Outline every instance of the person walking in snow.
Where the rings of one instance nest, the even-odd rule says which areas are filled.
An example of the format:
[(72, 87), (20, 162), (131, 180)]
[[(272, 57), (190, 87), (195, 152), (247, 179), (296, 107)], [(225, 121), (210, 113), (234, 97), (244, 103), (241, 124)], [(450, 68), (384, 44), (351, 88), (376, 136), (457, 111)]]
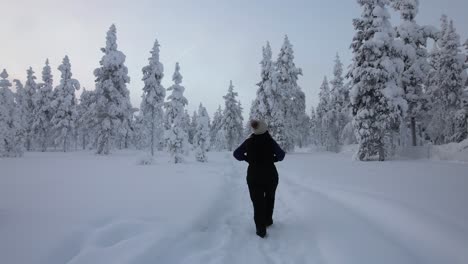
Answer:
[(268, 131), (267, 124), (260, 120), (251, 120), (250, 124), (253, 134), (247, 139), (235, 150), (233, 154), (236, 159), (240, 161), (245, 161), (249, 163), (247, 174), (247, 182), (254, 211), (254, 219), (256, 227), (256, 234), (262, 238), (266, 237), (266, 228), (273, 224), (273, 214), (275, 198), (275, 194), (278, 183), (278, 173), (274, 163), (284, 159), (285, 153), (277, 143), (271, 136)]

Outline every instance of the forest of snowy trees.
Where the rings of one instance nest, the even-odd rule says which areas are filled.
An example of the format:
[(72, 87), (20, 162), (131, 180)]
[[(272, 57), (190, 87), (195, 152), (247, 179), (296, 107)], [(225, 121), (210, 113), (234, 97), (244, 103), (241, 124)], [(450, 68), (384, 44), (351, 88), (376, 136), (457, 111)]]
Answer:
[[(269, 42), (263, 47), (259, 80), (248, 118), (265, 120), (272, 135), (286, 151), (312, 146), (337, 153), (343, 145), (358, 144), (357, 158), (361, 160), (384, 160), (393, 155), (400, 147), (460, 142), (468, 138), (468, 84), (467, 79), (468, 57), (468, 40), (462, 44), (453, 22), (443, 14), (439, 27), (417, 24), (418, 0), (356, 0), (363, 10), (361, 16), (353, 21), (355, 33), (350, 45), (353, 56), (351, 65), (345, 67), (337, 54), (331, 76), (325, 76), (320, 88), (318, 105), (307, 111), (305, 93), (297, 82), (303, 71), (294, 64), (295, 53), (287, 35), (276, 57), (274, 57)], [(107, 34), (99, 69), (95, 69), (95, 90), (81, 90), (80, 98), (75, 97), (81, 83), (72, 77), (72, 59), (65, 55), (58, 69), (62, 73), (56, 86), (47, 59), (39, 80), (32, 68), (27, 69), (25, 81), (11, 80), (5, 68), (0, 75), (0, 157), (20, 157), (26, 151), (34, 151), (91, 149), (100, 154), (107, 155), (114, 149), (134, 148), (147, 150), (152, 157), (156, 151), (169, 151), (175, 163), (182, 162), (189, 151), (194, 151), (196, 161), (207, 162), (206, 151), (232, 150), (250, 134), (233, 81), (226, 82), (226, 95), (211, 119), (203, 104), (190, 116), (186, 108), (189, 101), (184, 95), (184, 91), (193, 87), (183, 87), (183, 65), (176, 63), (172, 77), (173, 85), (166, 88), (160, 83), (165, 76), (163, 64), (160, 60), (160, 44), (155, 41), (146, 66), (142, 68), (143, 92), (141, 105), (137, 108), (131, 105), (128, 86), (130, 80), (125, 62), (126, 56), (118, 48), (116, 27), (112, 25)], [(390, 18), (391, 8), (400, 15), (399, 25), (391, 25)]]

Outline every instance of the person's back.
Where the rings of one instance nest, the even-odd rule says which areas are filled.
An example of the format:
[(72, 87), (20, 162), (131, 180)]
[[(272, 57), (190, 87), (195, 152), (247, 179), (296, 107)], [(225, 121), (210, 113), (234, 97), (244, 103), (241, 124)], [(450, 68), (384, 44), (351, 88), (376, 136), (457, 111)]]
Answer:
[(275, 162), (283, 160), (285, 153), (271, 136), (268, 132), (266, 124), (261, 121), (253, 120), (251, 124), (254, 133), (240, 146), (233, 153), (235, 158), (240, 161), (246, 161), (249, 163), (247, 175), (247, 181), (252, 202), (254, 209), (254, 218), (258, 235), (262, 238), (266, 236), (266, 227), (273, 225), (273, 213), (275, 196), (275, 192), (278, 184), (278, 173), (274, 164)]

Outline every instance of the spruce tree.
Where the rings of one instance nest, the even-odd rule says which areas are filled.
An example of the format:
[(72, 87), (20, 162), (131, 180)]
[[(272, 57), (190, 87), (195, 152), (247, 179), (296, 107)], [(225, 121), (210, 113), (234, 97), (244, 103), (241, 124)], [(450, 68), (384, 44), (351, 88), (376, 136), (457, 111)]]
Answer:
[[(222, 129), (223, 115), (223, 111), (220, 105), (218, 108), (213, 117), (213, 120), (210, 129), (210, 137), (211, 143), (210, 141), (211, 148), (219, 151), (219, 150), (223, 149), (225, 144), (216, 145), (221, 142), (219, 141), (221, 140), (217, 140), (218, 138), (219, 131), (223, 130)], [(221, 138), (224, 138), (224, 134), (223, 137)]]
[(295, 127), (300, 126), (301, 119), (305, 113), (305, 108), (300, 107), (296, 108), (298, 101), (302, 100), (301, 88), (297, 85), (298, 76), (302, 74), (302, 70), (294, 65), (294, 55), (293, 48), (287, 36), (285, 36), (283, 44), (278, 55), (278, 58), (275, 64), (276, 76), (275, 91), (277, 95), (274, 100), (274, 113), (272, 113), (273, 122), (270, 125), (274, 136), (285, 151), (290, 151), (294, 149), (295, 140), (297, 137)]
[(188, 137), (187, 133), (183, 128), (183, 117), (185, 114), (185, 107), (188, 103), (188, 100), (183, 95), (185, 88), (181, 84), (183, 76), (180, 73), (180, 68), (179, 63), (176, 63), (175, 70), (173, 77), (174, 84), (166, 90), (171, 91), (172, 92), (164, 106), (166, 110), (166, 124), (168, 128), (165, 133), (166, 145), (174, 160), (174, 163), (180, 163), (184, 161), (183, 155), (187, 152), (187, 144), (188, 146), (187, 137)]
[(106, 40), (106, 47), (101, 49), (104, 54), (100, 62), (101, 67), (94, 70), (94, 74), (96, 77), (96, 117), (99, 123), (97, 145), (97, 154), (109, 154), (113, 143), (118, 140), (127, 135), (130, 129), (130, 121), (132, 117), (132, 109), (129, 97), (129, 91), (126, 85), (130, 80), (127, 67), (124, 65), (126, 57), (122, 52), (117, 49), (117, 43), (116, 28), (113, 24), (107, 33)]
[(151, 155), (154, 156), (154, 149), (157, 147), (162, 145), (162, 139), (164, 128), (162, 125), (164, 116), (163, 108), (166, 91), (161, 84), (161, 81), (164, 75), (163, 72), (164, 69), (162, 64), (159, 60), (159, 44), (156, 39), (151, 53), (152, 55), (149, 59), (149, 65), (143, 67), (143, 80), (144, 84), (142, 100), (140, 109), (142, 117), (142, 130), (143, 134), (142, 137), (145, 141), (145, 145), (150, 146)]
[(411, 129), (411, 141), (413, 146), (417, 146), (417, 125), (421, 123), (423, 116), (427, 111), (427, 98), (424, 94), (423, 85), (429, 76), (430, 66), (428, 62), (428, 53), (426, 47), (428, 38), (434, 38), (437, 30), (435, 28), (427, 26), (421, 26), (416, 23), (415, 18), (417, 16), (419, 5), (419, 0), (393, 0), (393, 6), (400, 14), (402, 20), (401, 24), (397, 27), (397, 35), (403, 42), (405, 46), (403, 55), (404, 65), (404, 70), (401, 77), (401, 85), (405, 93), (405, 98), (408, 104), (408, 109), (406, 117)]
[(49, 65), (49, 60), (47, 59), (43, 68), (42, 74), (42, 78), (43, 82), (38, 84), (38, 89), (35, 95), (35, 105), (36, 105), (33, 118), (33, 130), (36, 135), (36, 140), (42, 152), (46, 151), (49, 142), (49, 138), (52, 126), (51, 120), (55, 112), (51, 105), (54, 100), (53, 87), (53, 76), (51, 73), (51, 68)]
[(390, 23), (390, 16), (387, 10), (388, 0), (357, 0), (363, 10), (361, 17), (353, 20), (354, 27), (356, 31), (351, 47), (353, 51), (353, 62), (348, 76), (352, 79), (351, 101), (353, 109), (355, 131), (358, 138), (359, 146), (357, 157), (361, 160), (368, 160), (377, 154), (380, 161), (385, 160), (387, 152), (392, 146), (391, 140), (394, 132), (399, 130), (402, 116), (406, 110), (407, 106), (406, 102), (403, 98), (404, 92), (398, 85), (403, 63), (401, 56), (400, 43), (395, 42), (395, 33)]
[(62, 63), (58, 68), (61, 73), (61, 77), (60, 84), (56, 87), (56, 91), (54, 100), (52, 103), (54, 111), (51, 121), (54, 134), (54, 138), (57, 145), (61, 145), (64, 152), (68, 151), (70, 148), (72, 137), (75, 132), (75, 126), (77, 118), (75, 90), (79, 90), (80, 86), (79, 82), (75, 79), (72, 78), (71, 65), (68, 56), (65, 56)]
[(24, 149), (24, 136), (20, 120), (20, 109), (16, 106), (14, 93), (9, 89), (12, 85), (8, 79), (8, 72), (4, 69), (0, 74), (0, 145), (0, 157), (19, 157), (23, 155)]
[(265, 47), (262, 47), (262, 51), (263, 57), (260, 63), (261, 67), (261, 81), (257, 84), (258, 88), (256, 93), (256, 97), (252, 104), (250, 114), (250, 120), (254, 119), (258, 119), (263, 120), (268, 124), (273, 122), (272, 118), (273, 98), (273, 87), (275, 79), (275, 72), (274, 65), (272, 61), (272, 53), (271, 48), (269, 42), (267, 42)]
[(190, 131), (191, 119), (187, 109), (186, 110), (185, 108), (184, 113), (182, 117), (182, 124), (183, 124), (182, 126), (185, 132), (186, 131), (188, 134), (189, 129)]
[(36, 77), (32, 68), (30, 67), (27, 71), (27, 79), (23, 89), (23, 100), (22, 108), (23, 106), (22, 113), (24, 120), (25, 128), (24, 126), (26, 137), (26, 150), (31, 151), (33, 147), (33, 141), (34, 137), (33, 124), (34, 114), (36, 105), (35, 104), (35, 99), (37, 88)]
[(242, 139), (243, 131), (243, 124), (242, 109), (239, 102), (237, 100), (238, 93), (234, 91), (234, 87), (231, 80), (228, 91), (228, 93), (223, 97), (225, 100), (225, 106), (223, 115), (222, 126), (221, 124), (225, 136), (228, 150), (231, 151), (239, 144)]
[(316, 109), (317, 121), (316, 130), (317, 128), (317, 139), (320, 146), (325, 147), (327, 146), (327, 139), (329, 135), (328, 126), (328, 114), (330, 110), (330, 92), (329, 83), (327, 77), (325, 76), (321, 85), (319, 95), (319, 102)]
[(81, 93), (79, 103), (77, 107), (77, 113), (78, 117), (77, 121), (79, 140), (81, 143), (81, 148), (84, 150), (89, 147), (96, 148), (97, 132), (98, 125), (96, 118), (96, 95), (95, 91), (83, 89), (83, 92)]
[(209, 118), (206, 108), (200, 103), (198, 111), (197, 126), (195, 134), (193, 139), (193, 143), (195, 148), (195, 156), (197, 161), (202, 162), (207, 162), (208, 160), (206, 155), (206, 151), (208, 150), (210, 141)]
[(318, 145), (318, 141), (317, 139), (318, 135), (317, 126), (317, 116), (314, 107), (312, 107), (311, 110), (309, 128), (309, 135), (310, 137), (308, 142), (313, 145)]
[(441, 29), (438, 40), (431, 55), (431, 65), (433, 69), (430, 78), (430, 92), (432, 100), (431, 118), (427, 130), (429, 135), (434, 143), (439, 144), (463, 140), (466, 134), (463, 130), (464, 126), (463, 121), (463, 109), (462, 100), (464, 85), (466, 81), (466, 72), (464, 68), (465, 55), (461, 53), (461, 49), (460, 38), (456, 31), (452, 21), (448, 21), (447, 16), (442, 16), (441, 21)]
[(194, 137), (197, 129), (198, 123), (198, 112), (196, 111), (194, 111), (190, 120), (190, 123), (187, 131), (188, 133), (188, 140), (190, 144), (194, 144)]
[(344, 84), (343, 71), (343, 65), (338, 54), (337, 54), (335, 59), (335, 63), (333, 71), (333, 78), (330, 82), (331, 86), (330, 97), (330, 107), (332, 112), (333, 120), (332, 122), (333, 126), (333, 130), (332, 135), (336, 144), (341, 145), (343, 144), (342, 138), (344, 127), (350, 122), (349, 117), (349, 94), (347, 88)]

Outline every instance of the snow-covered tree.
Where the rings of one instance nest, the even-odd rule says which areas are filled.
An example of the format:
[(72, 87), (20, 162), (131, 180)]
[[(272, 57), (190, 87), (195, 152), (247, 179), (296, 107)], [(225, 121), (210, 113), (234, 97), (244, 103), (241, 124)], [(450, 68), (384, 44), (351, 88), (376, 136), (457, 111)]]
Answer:
[[(183, 130), (187, 132), (188, 135), (190, 132), (191, 123), (191, 119), (190, 114), (189, 114), (187, 109), (185, 109), (183, 114), (182, 119), (181, 121)], [(189, 139), (189, 144), (190, 142), (190, 137)]]
[(312, 107), (311, 110), (309, 128), (309, 135), (310, 137), (308, 142), (313, 145), (318, 145), (318, 141), (317, 139), (318, 135), (317, 124), (317, 117), (316, 112), (314, 107)]
[(427, 131), (432, 140), (437, 144), (463, 140), (459, 135), (464, 135), (463, 131), (458, 131), (459, 128), (463, 129), (463, 124), (457, 124), (461, 119), (462, 112), (458, 112), (463, 108), (462, 101), (463, 91), (466, 80), (466, 72), (464, 68), (465, 56), (461, 51), (460, 38), (456, 31), (452, 21), (448, 22), (447, 16), (442, 16), (441, 21), (441, 29), (438, 40), (431, 55), (431, 65), (433, 68), (431, 75), (431, 87), (430, 92), (432, 100), (431, 104), (432, 108), (431, 113), (431, 119), (428, 125)]
[(68, 56), (65, 56), (62, 63), (58, 68), (61, 73), (61, 78), (60, 83), (56, 88), (55, 97), (52, 104), (54, 111), (51, 121), (54, 134), (54, 138), (57, 145), (61, 145), (64, 152), (69, 150), (73, 134), (75, 133), (75, 126), (77, 118), (75, 90), (79, 90), (80, 86), (79, 82), (75, 79), (72, 78), (71, 65)]
[(378, 154), (379, 160), (385, 160), (387, 152), (391, 146), (392, 134), (399, 130), (402, 116), (406, 110), (407, 104), (403, 97), (404, 91), (398, 86), (400, 75), (403, 70), (404, 64), (401, 58), (401, 43), (395, 40), (395, 33), (390, 23), (390, 15), (387, 10), (388, 0), (357, 0), (363, 10), (361, 17), (353, 20), (354, 27), (356, 31), (351, 47), (353, 51), (353, 62), (348, 75), (352, 80), (351, 101), (353, 108), (355, 132), (359, 143), (359, 150), (356, 156), (361, 160), (367, 160)]
[(297, 128), (297, 139), (296, 143), (299, 148), (302, 148), (310, 144), (311, 136), (310, 132), (312, 131), (310, 130), (311, 124), (311, 120), (309, 116), (307, 115), (302, 115), (301, 122), (299, 126)]
[(208, 151), (210, 141), (209, 118), (206, 108), (200, 103), (198, 111), (197, 123), (197, 127), (196, 132), (194, 136), (193, 142), (195, 149), (195, 156), (197, 161), (202, 162), (207, 162), (208, 160), (206, 154), (207, 149)]
[[(211, 143), (210, 141), (211, 148), (219, 151), (220, 150), (224, 148), (225, 144), (217, 145), (217, 147), (215, 143), (220, 142), (217, 138), (220, 130), (222, 130), (223, 112), (223, 111), (220, 105), (217, 110), (214, 114), (210, 129), (210, 137)], [(223, 140), (224, 138), (224, 134), (222, 138)], [(222, 145), (222, 148), (220, 148), (221, 146)]]
[(109, 154), (113, 141), (127, 136), (130, 130), (130, 126), (132, 117), (132, 109), (129, 97), (129, 91), (126, 85), (130, 80), (127, 67), (124, 65), (126, 57), (122, 52), (117, 49), (117, 43), (116, 28), (113, 24), (107, 33), (106, 42), (106, 47), (101, 49), (104, 54), (100, 62), (101, 67), (94, 70), (94, 74), (96, 77), (96, 107), (98, 123), (99, 123), (97, 149), (97, 154)]
[(198, 115), (197, 111), (194, 111), (191, 118), (190, 124), (187, 131), (188, 133), (188, 140), (190, 144), (194, 144), (194, 137), (197, 130), (198, 122)]
[(0, 146), (0, 157), (21, 157), (24, 151), (24, 136), (20, 121), (19, 108), (15, 104), (15, 97), (10, 88), (12, 85), (8, 79), (8, 72), (4, 69), (0, 75)]
[(419, 0), (392, 0), (394, 8), (400, 12), (402, 22), (397, 28), (396, 34), (403, 42), (405, 46), (403, 50), (404, 70), (401, 77), (401, 85), (405, 93), (405, 98), (408, 104), (407, 121), (410, 125), (412, 146), (417, 146), (417, 123), (421, 124), (421, 119), (427, 111), (427, 98), (424, 93), (423, 83), (427, 80), (429, 74), (430, 68), (428, 61), (428, 53), (426, 47), (428, 38), (434, 38), (438, 32), (434, 27), (426, 26), (421, 26), (416, 23), (415, 18), (417, 16), (419, 5)]
[(174, 75), (173, 73), (172, 80), (174, 81), (174, 85), (173, 85), (166, 90), (173, 92), (167, 99), (169, 100), (164, 105), (166, 111), (165, 114), (165, 122), (167, 130), (173, 125), (175, 118), (181, 118), (185, 111), (185, 107), (188, 103), (188, 100), (183, 96), (183, 92), (186, 91), (184, 87), (180, 85), (182, 82), (183, 77), (180, 73), (180, 68), (179, 63), (176, 63), (175, 70)]
[(342, 138), (344, 127), (350, 122), (349, 115), (349, 104), (350, 106), (349, 97), (349, 91), (344, 84), (343, 71), (343, 65), (338, 54), (337, 54), (335, 59), (335, 63), (333, 71), (333, 78), (330, 82), (331, 86), (330, 97), (330, 107), (334, 120), (332, 121), (333, 127), (335, 131), (332, 133), (334, 140), (337, 144), (342, 145), (343, 143), (343, 136)]
[(274, 100), (272, 118), (272, 123), (269, 124), (274, 136), (285, 151), (290, 151), (294, 149), (294, 144), (297, 137), (295, 128), (299, 126), (302, 118), (305, 113), (305, 109), (299, 101), (303, 100), (303, 97), (301, 89), (297, 84), (298, 76), (302, 74), (302, 70), (294, 65), (294, 55), (293, 48), (287, 36), (285, 36), (283, 44), (278, 55), (278, 58), (275, 64), (276, 74), (275, 78), (277, 83), (273, 84), (275, 95), (273, 96)]
[(317, 106), (316, 112), (317, 120), (316, 124), (317, 134), (317, 140), (320, 146), (326, 146), (326, 140), (328, 136), (328, 132), (327, 127), (325, 121), (327, 119), (327, 115), (330, 109), (330, 92), (329, 83), (327, 77), (325, 76), (322, 82), (319, 93), (319, 102)]
[(250, 120), (257, 119), (264, 120), (267, 124), (272, 123), (273, 94), (273, 86), (275, 82), (275, 73), (274, 64), (272, 61), (272, 54), (271, 47), (269, 42), (267, 42), (265, 47), (262, 47), (263, 58), (260, 63), (261, 67), (261, 81), (257, 84), (258, 88), (256, 93), (256, 97), (252, 104), (250, 112)]
[(77, 107), (77, 116), (78, 114), (77, 122), (77, 126), (79, 138), (79, 141), (83, 150), (89, 147), (96, 147), (97, 133), (98, 124), (96, 118), (97, 115), (96, 110), (96, 95), (95, 91), (83, 89), (83, 92), (81, 93), (79, 103)]
[(41, 151), (46, 151), (49, 141), (50, 133), (52, 126), (51, 121), (55, 111), (52, 107), (52, 102), (54, 101), (53, 82), (53, 77), (51, 73), (51, 69), (49, 65), (49, 60), (47, 59), (43, 68), (42, 74), (42, 78), (43, 82), (38, 84), (38, 89), (35, 95), (34, 101), (35, 103), (35, 107), (33, 115), (33, 126), (32, 128), (36, 136), (36, 140), (39, 145)]
[(237, 100), (238, 93), (234, 91), (234, 87), (231, 80), (227, 94), (223, 97), (225, 101), (225, 106), (223, 116), (222, 124), (221, 126), (224, 131), (225, 136), (228, 150), (231, 151), (239, 144), (242, 139), (243, 131), (243, 122), (242, 109), (239, 102)]
[(165, 133), (166, 144), (169, 151), (174, 159), (174, 163), (180, 163), (184, 161), (183, 155), (186, 153), (188, 143), (187, 139), (188, 137), (187, 133), (183, 128), (183, 117), (185, 114), (185, 107), (188, 103), (188, 100), (183, 95), (185, 88), (181, 84), (183, 76), (180, 73), (180, 68), (179, 63), (176, 62), (175, 71), (172, 78), (175, 84), (168, 88), (167, 90), (173, 92), (167, 97), (168, 101), (164, 105), (166, 112), (166, 124), (168, 128)]
[(143, 80), (144, 84), (142, 100), (140, 109), (142, 117), (142, 133), (143, 131), (142, 139), (145, 139), (145, 143), (150, 146), (151, 155), (154, 156), (154, 151), (155, 147), (162, 146), (162, 142), (164, 130), (163, 123), (164, 113), (163, 108), (166, 91), (164, 87), (162, 86), (161, 81), (164, 75), (163, 72), (163, 66), (159, 59), (159, 44), (157, 39), (154, 44), (153, 49), (151, 52), (152, 55), (149, 59), (149, 65), (143, 67)]
[(26, 143), (27, 133), (26, 135), (27, 121), (26, 123), (27, 113), (24, 112), (27, 110), (26, 103), (26, 96), (27, 98), (26, 92), (24, 88), (24, 86), (20, 80), (16, 79), (13, 80), (15, 87), (16, 93), (14, 93), (16, 106), (17, 110), (19, 126), (20, 126), (23, 133), (23, 144), (25, 148)]
[(27, 79), (22, 92), (23, 101), (21, 106), (23, 109), (21, 110), (24, 120), (24, 126), (26, 137), (26, 150), (28, 151), (32, 150), (33, 146), (34, 133), (33, 128), (33, 122), (35, 109), (35, 105), (34, 101), (37, 90), (36, 75), (35, 77), (34, 72), (31, 67), (27, 71)]

